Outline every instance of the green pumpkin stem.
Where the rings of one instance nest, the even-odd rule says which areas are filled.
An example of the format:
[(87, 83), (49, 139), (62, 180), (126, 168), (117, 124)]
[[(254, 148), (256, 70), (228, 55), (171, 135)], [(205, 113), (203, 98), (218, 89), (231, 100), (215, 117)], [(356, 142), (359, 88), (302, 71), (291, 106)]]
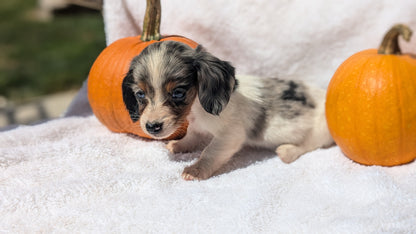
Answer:
[(401, 54), (401, 50), (399, 46), (398, 39), (400, 35), (402, 36), (405, 41), (409, 42), (412, 34), (412, 30), (407, 26), (403, 24), (398, 24), (394, 26), (386, 33), (384, 37), (382, 42), (378, 50), (378, 54), (390, 54), (399, 55)]
[(141, 40), (143, 41), (160, 40), (161, 38), (160, 32), (161, 12), (161, 5), (160, 0), (147, 0), (146, 5), (146, 11), (144, 20), (143, 25), (143, 31), (141, 36)]

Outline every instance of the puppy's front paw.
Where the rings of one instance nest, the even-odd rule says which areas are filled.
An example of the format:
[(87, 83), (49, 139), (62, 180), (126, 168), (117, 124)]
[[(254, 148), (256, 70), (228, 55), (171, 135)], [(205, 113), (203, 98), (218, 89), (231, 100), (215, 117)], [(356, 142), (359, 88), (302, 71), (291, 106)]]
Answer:
[(207, 172), (209, 171), (203, 168), (199, 163), (195, 163), (197, 164), (194, 164), (185, 168), (182, 174), (182, 178), (185, 180), (189, 181), (194, 180), (204, 180), (210, 177), (211, 175), (211, 173)]
[(177, 141), (176, 141), (172, 140), (174, 141), (169, 141), (166, 146), (166, 148), (170, 151), (168, 152), (174, 153), (172, 154), (178, 153), (176, 145)]
[(170, 152), (174, 154), (178, 153), (182, 153), (186, 151), (183, 146), (181, 146), (180, 142), (177, 140), (173, 140), (167, 143), (166, 147)]

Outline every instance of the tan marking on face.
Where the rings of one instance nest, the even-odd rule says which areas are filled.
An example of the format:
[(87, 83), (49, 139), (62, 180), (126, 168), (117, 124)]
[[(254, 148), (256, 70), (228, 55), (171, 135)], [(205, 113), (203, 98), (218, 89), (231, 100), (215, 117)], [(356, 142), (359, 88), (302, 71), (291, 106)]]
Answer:
[(146, 83), (142, 82), (141, 81), (138, 85), (138, 88), (146, 93), (150, 92), (149, 91), (148, 85)]
[(165, 85), (165, 89), (167, 93), (171, 93), (177, 86), (177, 82), (171, 81), (169, 82)]
[(139, 83), (135, 83), (131, 85), (132, 91), (136, 93), (137, 92), (140, 90), (145, 92), (146, 94), (147, 95), (149, 91), (148, 85), (144, 82), (137, 82)]

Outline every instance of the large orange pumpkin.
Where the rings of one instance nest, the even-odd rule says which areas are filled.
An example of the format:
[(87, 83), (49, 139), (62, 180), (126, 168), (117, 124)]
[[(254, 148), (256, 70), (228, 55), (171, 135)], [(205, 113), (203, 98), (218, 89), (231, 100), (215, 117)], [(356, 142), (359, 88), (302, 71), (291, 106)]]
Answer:
[(326, 103), (326, 114), (329, 130), (335, 141), (347, 157), (361, 164), (370, 165), (392, 166), (407, 163), (416, 158), (416, 60), (414, 56), (401, 53), (398, 43), (398, 38), (401, 34), (406, 41), (410, 41), (411, 31), (406, 25), (395, 25), (386, 35), (378, 51), (374, 48), (354, 54), (349, 58), (338, 68), (330, 82), (328, 89)]
[[(172, 40), (184, 43), (195, 49), (198, 44), (192, 40), (179, 36), (171, 36), (161, 37), (159, 33), (160, 17), (160, 0), (148, 0), (142, 36), (129, 37), (118, 40), (114, 42), (104, 49), (95, 61), (90, 71), (88, 81), (88, 98), (94, 114), (106, 127), (115, 132), (134, 134), (143, 137), (152, 138), (143, 131), (138, 123), (133, 123), (123, 101), (122, 94), (122, 83), (124, 78), (128, 71), (131, 62), (134, 57), (140, 54), (142, 50), (151, 44), (160, 41)], [(185, 124), (166, 139), (174, 139), (182, 137), (186, 134), (187, 122)]]

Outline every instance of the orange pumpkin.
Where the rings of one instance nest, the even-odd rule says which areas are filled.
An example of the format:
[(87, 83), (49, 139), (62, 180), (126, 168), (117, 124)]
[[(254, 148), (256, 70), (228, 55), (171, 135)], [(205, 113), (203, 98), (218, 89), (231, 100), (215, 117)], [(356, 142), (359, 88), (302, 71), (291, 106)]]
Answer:
[[(127, 133), (131, 133), (143, 137), (152, 138), (143, 131), (138, 123), (133, 123), (123, 101), (122, 92), (122, 83), (124, 78), (128, 71), (131, 62), (134, 57), (140, 54), (142, 50), (151, 44), (160, 41), (172, 40), (184, 43), (195, 49), (198, 44), (192, 40), (179, 36), (168, 36), (161, 38), (159, 33), (160, 17), (160, 0), (148, 0), (142, 36), (129, 37), (118, 40), (114, 42), (104, 49), (95, 61), (90, 71), (88, 81), (88, 98), (94, 114), (107, 128), (114, 132)], [(185, 124), (166, 139), (175, 139), (185, 136), (188, 123)]]
[(416, 158), (416, 60), (414, 56), (407, 54), (401, 54), (397, 39), (401, 34), (406, 41), (410, 41), (411, 31), (406, 25), (396, 25), (386, 34), (379, 50), (371, 49), (354, 54), (349, 58), (338, 68), (330, 82), (328, 89), (326, 103), (326, 116), (329, 129), (335, 141), (347, 157), (361, 164), (372, 165), (392, 166), (410, 162)]

